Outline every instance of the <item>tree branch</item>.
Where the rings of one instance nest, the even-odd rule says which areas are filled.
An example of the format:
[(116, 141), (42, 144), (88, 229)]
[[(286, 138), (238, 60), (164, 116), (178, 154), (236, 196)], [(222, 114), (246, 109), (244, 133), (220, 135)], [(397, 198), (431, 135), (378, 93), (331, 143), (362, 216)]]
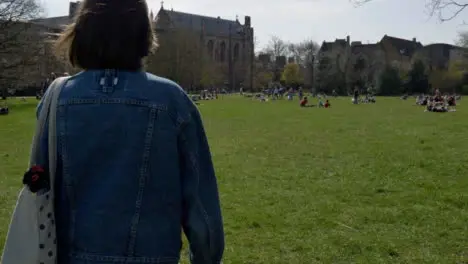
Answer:
[[(448, 21), (453, 19), (462, 13), (468, 6), (468, 0), (427, 0), (426, 7), (429, 11), (430, 18), (431, 17), (437, 16), (439, 20), (443, 22)], [(375, 0), (349, 0), (354, 6), (358, 7)]]

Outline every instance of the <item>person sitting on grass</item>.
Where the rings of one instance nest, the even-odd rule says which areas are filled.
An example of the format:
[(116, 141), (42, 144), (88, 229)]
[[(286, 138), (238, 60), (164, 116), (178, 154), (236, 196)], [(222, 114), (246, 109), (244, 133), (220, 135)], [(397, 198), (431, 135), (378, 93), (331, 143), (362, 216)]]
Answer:
[(318, 103), (319, 108), (323, 108), (324, 106), (324, 104), (322, 100), (319, 100), (319, 105)]
[(432, 102), (428, 102), (426, 110), (426, 112), (449, 112), (449, 110), (445, 102), (435, 101), (430, 101)]
[(266, 102), (268, 101), (267, 97), (263, 94), (259, 94), (261, 93), (255, 95), (255, 99), (259, 100), (261, 102)]
[(452, 96), (448, 97), (448, 98), (447, 102), (449, 106), (456, 106), (456, 101), (455, 96)]
[(331, 106), (331, 105), (329, 101), (330, 100), (326, 100), (324, 107), (326, 108), (330, 108)]
[(293, 100), (293, 97), (294, 93), (292, 88), (291, 87), (288, 91), (287, 95), (287, 99), (289, 100)]
[(433, 108), (433, 112), (448, 112), (448, 109), (446, 105), (444, 104), (446, 103), (440, 102), (436, 102)]
[(303, 97), (301, 101), (300, 102), (300, 107), (306, 107), (308, 103), (308, 101), (307, 97)]
[(5, 107), (0, 107), (0, 115), (7, 115), (9, 113), (9, 109), (6, 105)]
[(427, 105), (427, 96), (423, 95), (425, 94), (420, 94), (416, 99), (416, 105), (420, 105), (422, 106)]

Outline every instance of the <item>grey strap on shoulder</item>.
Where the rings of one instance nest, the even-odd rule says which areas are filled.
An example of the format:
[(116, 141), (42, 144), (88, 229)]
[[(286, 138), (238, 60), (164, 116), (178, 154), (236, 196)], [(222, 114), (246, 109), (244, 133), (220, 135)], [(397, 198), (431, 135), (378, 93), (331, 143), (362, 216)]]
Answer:
[(49, 111), (49, 118), (48, 125), (49, 123), (48, 136), (48, 144), (49, 166), (50, 182), (52, 183), (50, 186), (51, 190), (53, 190), (55, 185), (55, 179), (57, 164), (57, 139), (56, 130), (57, 132), (56, 126), (57, 116), (58, 102), (61, 91), (70, 77), (62, 77), (57, 79), (53, 92), (51, 95), (51, 101)]
[[(48, 152), (50, 176), (51, 183), (55, 179), (55, 173), (57, 161), (56, 150), (56, 115), (58, 102), (58, 98), (62, 89), (69, 77), (62, 77), (55, 80), (48, 88), (48, 90), (45, 95), (42, 102), (42, 107), (40, 110), (32, 143), (30, 156), (29, 167), (36, 165), (41, 154), (40, 149), (41, 138), (47, 133), (48, 139)], [(49, 129), (46, 133), (45, 129), (47, 124), (49, 124)], [(50, 185), (53, 187), (54, 183)]]

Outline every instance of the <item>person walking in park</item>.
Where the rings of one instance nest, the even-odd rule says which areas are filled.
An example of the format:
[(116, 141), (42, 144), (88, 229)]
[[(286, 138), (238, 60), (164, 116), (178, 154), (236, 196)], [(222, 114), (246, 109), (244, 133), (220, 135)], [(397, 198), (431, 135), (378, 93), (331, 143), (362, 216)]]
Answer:
[(356, 87), (354, 91), (353, 103), (356, 104), (358, 104), (359, 98), (359, 91), (357, 87)]
[[(189, 243), (191, 264), (221, 264), (224, 247), (224, 232), (217, 183), (209, 147), (199, 111), (184, 91), (175, 82), (144, 72), (142, 61), (156, 45), (147, 5), (144, 0), (123, 0), (119, 1), (83, 0), (73, 24), (65, 30), (56, 44), (58, 50), (66, 52), (72, 65), (83, 70), (79, 73), (66, 78), (60, 93), (57, 108), (56, 139), (47, 138), (47, 132), (41, 140), (42, 166), (48, 166), (48, 152), (57, 152), (57, 168), (47, 168), (56, 171), (55, 194), (55, 212), (57, 239), (57, 263), (63, 264), (102, 263), (153, 263), (176, 264), (180, 262), (181, 230), (185, 233)], [(48, 140), (57, 140), (57, 149), (48, 149)], [(37, 108), (40, 114), (42, 104)]]

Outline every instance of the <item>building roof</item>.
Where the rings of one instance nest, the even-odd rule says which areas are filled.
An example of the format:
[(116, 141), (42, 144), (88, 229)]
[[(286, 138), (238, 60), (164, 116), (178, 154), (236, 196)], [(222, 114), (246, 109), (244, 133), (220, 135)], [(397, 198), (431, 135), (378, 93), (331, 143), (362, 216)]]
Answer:
[(335, 41), (331, 42), (329, 42), (323, 41), (321, 47), (320, 46), (319, 52), (325, 52), (331, 50), (333, 46), (340, 46), (343, 48), (349, 45), (346, 39), (336, 39)]
[(57, 17), (43, 18), (31, 20), (31, 22), (37, 24), (48, 27), (49, 28), (58, 29), (62, 29), (68, 25), (71, 24), (72, 20), (70, 17), (71, 16), (61, 16)]
[(230, 29), (232, 35), (237, 35), (241, 36), (244, 31), (244, 25), (240, 24), (239, 20), (229, 20), (218, 17), (217, 18), (200, 15), (181, 12), (178, 11), (168, 10), (161, 8), (156, 17), (157, 17), (162, 13), (160, 12), (165, 12), (169, 18), (173, 27), (175, 28), (188, 29), (198, 31), (204, 30), (205, 34), (220, 36), (220, 35), (229, 36)]
[(351, 46), (351, 52), (355, 54), (358, 53), (374, 51), (381, 48), (381, 47), (380, 43), (364, 44), (360, 43), (362, 44), (356, 44)]
[(391, 43), (391, 45), (395, 47), (396, 49), (400, 51), (401, 54), (407, 56), (411, 56), (419, 49), (423, 47), (421, 43), (414, 40), (408, 40), (389, 36), (385, 35), (380, 42), (382, 42), (385, 40)]
[(319, 50), (319, 52), (322, 52), (327, 51), (332, 47), (333, 43), (334, 42), (329, 42), (323, 41), (321, 46)]
[(348, 44), (346, 39), (336, 39), (334, 43), (340, 45), (344, 47), (348, 45), (346, 44)]

